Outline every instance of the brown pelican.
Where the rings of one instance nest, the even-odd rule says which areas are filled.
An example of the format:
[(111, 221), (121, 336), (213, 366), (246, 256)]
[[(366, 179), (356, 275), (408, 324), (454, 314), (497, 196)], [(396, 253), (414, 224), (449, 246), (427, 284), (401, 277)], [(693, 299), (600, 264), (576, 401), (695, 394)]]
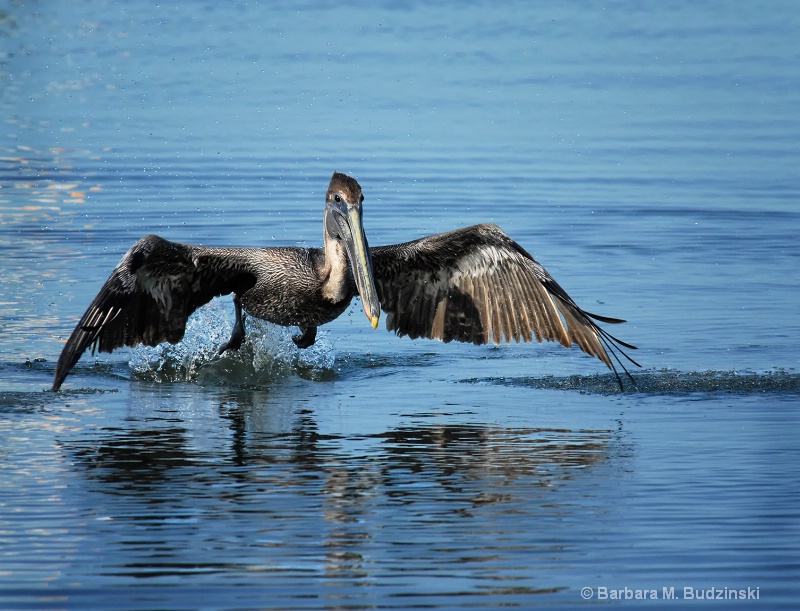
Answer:
[(558, 342), (567, 347), (576, 344), (582, 351), (603, 361), (623, 384), (609, 352), (630, 378), (619, 354), (638, 366), (621, 348), (636, 349), (601, 329), (595, 321), (615, 324), (625, 321), (584, 312), (533, 257), (495, 225), (481, 224), (396, 245), (369, 248), (362, 224), (362, 189), (354, 178), (334, 172), (326, 194), (323, 248), (232, 248), (196, 246), (172, 242), (153, 235), (142, 238), (127, 251), (72, 332), (58, 360), (52, 390), (56, 392), (88, 346), (106, 353), (124, 345), (175, 343), (182, 339), (189, 315), (216, 296), (234, 293), (235, 321), (231, 337), (218, 351), (238, 350), (245, 336), (243, 312), (279, 325), (299, 327), (301, 333), (291, 338), (300, 349), (314, 344), (318, 327), (340, 316), (357, 293), (372, 327), (377, 328), (381, 308), (387, 313), (386, 328), (399, 336), (478, 343), (543, 340)]

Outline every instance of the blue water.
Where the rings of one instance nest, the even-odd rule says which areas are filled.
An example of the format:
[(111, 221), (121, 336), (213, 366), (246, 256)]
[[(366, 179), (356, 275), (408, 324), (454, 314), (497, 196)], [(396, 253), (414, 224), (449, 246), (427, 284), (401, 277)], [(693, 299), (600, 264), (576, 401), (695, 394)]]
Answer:
[[(0, 596), (0, 609), (433, 609), (608, 605), (614, 593), (656, 591), (659, 603), (627, 601), (628, 608), (705, 606), (792, 609), (800, 602), (800, 379), (797, 340), (800, 335), (800, 14), (793, 2), (533, 3), (234, 3), (58, 2), (0, 2)], [(231, 327), (232, 306), (221, 298), (195, 314), (182, 344), (83, 357), (59, 394), (46, 393), (64, 340), (124, 251), (143, 234), (204, 245), (320, 245), (324, 191), (334, 169), (355, 175), (365, 191), (365, 227), (371, 244), (394, 243), (477, 222), (494, 221), (537, 257), (583, 308), (630, 321), (612, 331), (640, 348), (634, 356), (643, 366), (623, 394), (601, 362), (553, 344), (480, 347), (401, 339), (370, 327), (358, 305), (325, 328), (310, 352), (295, 350), (287, 331), (248, 319), (250, 338), (241, 353), (214, 361), (212, 354)], [(711, 589), (757, 594), (757, 600), (714, 603), (685, 600)]]

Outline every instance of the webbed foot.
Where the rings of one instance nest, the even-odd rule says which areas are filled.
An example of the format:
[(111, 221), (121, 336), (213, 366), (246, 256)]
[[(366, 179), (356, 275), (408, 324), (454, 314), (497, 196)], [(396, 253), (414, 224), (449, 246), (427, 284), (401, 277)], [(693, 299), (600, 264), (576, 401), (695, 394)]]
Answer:
[(235, 325), (229, 340), (221, 345), (217, 354), (220, 355), (229, 350), (237, 351), (241, 346), (245, 337), (245, 332), (242, 326), (238, 325)]
[(217, 353), (219, 356), (228, 350), (238, 351), (241, 346), (245, 338), (244, 317), (241, 304), (238, 298), (235, 295), (233, 301), (235, 309), (235, 314), (236, 318), (229, 341), (221, 345)]
[(300, 327), (301, 334), (292, 336), (292, 340), (298, 348), (305, 349), (313, 345), (315, 342), (317, 331), (317, 327)]

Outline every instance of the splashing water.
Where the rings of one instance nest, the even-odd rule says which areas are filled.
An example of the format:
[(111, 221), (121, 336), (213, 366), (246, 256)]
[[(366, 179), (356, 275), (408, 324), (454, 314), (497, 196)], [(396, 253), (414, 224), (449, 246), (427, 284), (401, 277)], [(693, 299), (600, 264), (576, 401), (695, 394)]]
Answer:
[[(688, 395), (733, 394), (742, 395), (765, 394), (792, 396), (800, 395), (800, 375), (792, 370), (777, 369), (761, 372), (711, 370), (707, 371), (687, 372), (666, 369), (658, 370), (653, 369), (634, 372), (634, 382), (626, 387), (626, 392), (653, 395)], [(589, 393), (612, 394), (619, 392), (613, 377), (608, 373), (588, 376), (567, 376), (563, 377), (549, 376), (542, 377), (472, 378), (461, 380), (466, 383), (499, 385), (559, 390), (576, 390)]]
[(313, 347), (301, 350), (291, 341), (291, 336), (298, 330), (282, 327), (251, 317), (245, 318), (246, 339), (239, 351), (229, 351), (221, 355), (217, 355), (218, 347), (230, 338), (234, 319), (233, 307), (230, 301), (214, 299), (211, 303), (195, 312), (188, 320), (184, 337), (178, 344), (162, 343), (155, 347), (139, 346), (133, 350), (129, 364), (136, 379), (162, 382), (193, 381), (207, 385), (228, 385), (259, 386), (293, 374), (313, 380), (323, 380), (333, 376), (335, 352), (325, 332), (319, 334)]

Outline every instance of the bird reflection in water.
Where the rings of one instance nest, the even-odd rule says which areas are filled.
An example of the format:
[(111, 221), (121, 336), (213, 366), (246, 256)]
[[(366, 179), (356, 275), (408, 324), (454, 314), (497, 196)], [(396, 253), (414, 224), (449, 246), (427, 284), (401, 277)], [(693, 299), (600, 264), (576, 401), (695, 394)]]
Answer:
[[(267, 391), (239, 392), (224, 398), (206, 423), (181, 418), (179, 407), (171, 414), (160, 401), (156, 410), (143, 408), (121, 428), (97, 430), (92, 438), (63, 441), (63, 450), (73, 468), (85, 473), (90, 492), (119, 499), (112, 518), (131, 522), (151, 532), (143, 538), (158, 542), (159, 555), (146, 546), (136, 548), (137, 561), (118, 570), (134, 574), (156, 571), (160, 576), (184, 570), (164, 560), (163, 555), (184, 553), (168, 547), (186, 544), (174, 532), (176, 522), (192, 538), (213, 549), (229, 549), (231, 537), (243, 539), (232, 548), (246, 544), (250, 563), (261, 571), (280, 563), (317, 562), (328, 578), (358, 586), (375, 579), (376, 568), (367, 551), (377, 546), (397, 546), (397, 554), (415, 553), (404, 547), (428, 526), (453, 532), (457, 540), (490, 516), (532, 514), (527, 521), (551, 514), (561, 491), (577, 475), (607, 459), (617, 433), (610, 430), (569, 430), (546, 428), (512, 428), (478, 423), (401, 426), (373, 434), (326, 434), (320, 431), (313, 410), (304, 408), (266, 409), (270, 401)], [(221, 551), (208, 566), (241, 571), (240, 561)], [(485, 544), (487, 558), (510, 553), (500, 542)], [(451, 545), (454, 555), (467, 553), (455, 540)], [(199, 435), (193, 427), (207, 427)], [(216, 426), (217, 436), (207, 433)], [(219, 427), (220, 417), (228, 426)]]

